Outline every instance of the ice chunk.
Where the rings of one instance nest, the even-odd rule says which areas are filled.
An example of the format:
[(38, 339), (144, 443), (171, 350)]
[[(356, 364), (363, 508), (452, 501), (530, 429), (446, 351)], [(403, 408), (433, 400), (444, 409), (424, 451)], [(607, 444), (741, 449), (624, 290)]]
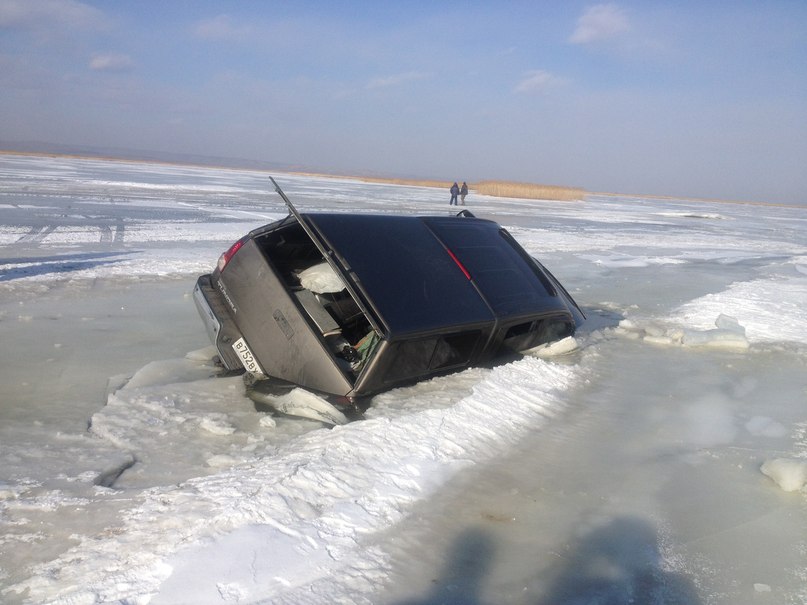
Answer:
[(227, 582), (225, 583), (217, 583), (216, 586), (218, 592), (224, 602), (238, 603), (238, 602), (246, 599), (249, 595), (248, 590), (236, 582)]
[(716, 329), (703, 331), (683, 330), (682, 344), (689, 346), (701, 346), (715, 348), (742, 349), (748, 349), (750, 345), (746, 335), (745, 327), (741, 326), (736, 318), (720, 313), (715, 322)]
[(272, 416), (266, 415), (261, 417), (259, 423), (261, 427), (266, 428), (276, 428), (277, 424), (276, 420)]
[(653, 323), (649, 323), (644, 326), (644, 330), (647, 336), (659, 338), (665, 336), (666, 332), (665, 328)]
[(620, 321), (615, 333), (623, 337), (634, 339), (641, 339), (648, 343), (663, 346), (682, 346), (746, 350), (750, 345), (745, 335), (745, 328), (734, 318), (721, 313), (715, 322), (716, 328), (709, 330), (684, 329), (665, 326), (651, 322), (643, 322), (641, 326), (635, 321), (624, 319)]
[(737, 331), (717, 328), (717, 329), (703, 331), (689, 330), (684, 330), (682, 342), (685, 346), (690, 346), (744, 350), (748, 349), (750, 345), (745, 335)]
[(643, 338), (645, 334), (645, 330), (630, 319), (622, 319), (614, 330), (617, 335), (634, 340)]
[(209, 357), (202, 361), (196, 358), (186, 357), (179, 359), (162, 360), (150, 362), (137, 371), (122, 388), (128, 390), (158, 385), (163, 385), (175, 383), (182, 383), (209, 378), (213, 367), (208, 365)]
[(209, 432), (216, 435), (231, 435), (237, 430), (224, 419), (223, 415), (216, 415), (214, 416), (209, 416), (203, 417), (200, 421), (200, 427)]
[(615, 333), (625, 338), (633, 340), (638, 340), (642, 338), (643, 332), (632, 331), (626, 330), (623, 328), (619, 327), (615, 329)]
[(803, 488), (807, 482), (807, 461), (784, 458), (778, 458), (765, 461), (762, 465), (760, 470), (764, 474), (769, 477), (780, 486), (783, 490), (788, 492), (797, 491)]
[(209, 457), (206, 461), (207, 465), (214, 468), (227, 468), (237, 464), (241, 461), (229, 455), (223, 454), (219, 454)]
[(346, 416), (334, 406), (323, 398), (315, 394), (298, 387), (282, 395), (274, 395), (270, 393), (265, 393), (255, 389), (250, 389), (247, 394), (252, 400), (266, 405), (283, 414), (316, 420), (329, 424), (336, 425), (347, 424), (348, 420)]
[(649, 334), (644, 337), (644, 341), (650, 343), (650, 344), (665, 345), (665, 346), (674, 344), (673, 339), (668, 336), (664, 336)]
[(0, 482), (0, 501), (5, 500), (11, 499), (17, 497), (17, 491), (18, 491), (15, 487), (1, 481)]
[(93, 472), (86, 473), (87, 476), (92, 478), (93, 484), (103, 487), (113, 487), (115, 482), (122, 474), (136, 463), (134, 456), (129, 453), (122, 454), (122, 459), (110, 461), (110, 466), (97, 474)]
[(736, 332), (745, 336), (746, 332), (745, 328), (739, 324), (739, 322), (736, 318), (721, 313), (715, 322), (716, 327), (722, 330), (726, 330)]
[(540, 358), (548, 358), (566, 354), (578, 349), (578, 341), (573, 337), (570, 336), (557, 341), (540, 345), (524, 352), (526, 354), (533, 355)]

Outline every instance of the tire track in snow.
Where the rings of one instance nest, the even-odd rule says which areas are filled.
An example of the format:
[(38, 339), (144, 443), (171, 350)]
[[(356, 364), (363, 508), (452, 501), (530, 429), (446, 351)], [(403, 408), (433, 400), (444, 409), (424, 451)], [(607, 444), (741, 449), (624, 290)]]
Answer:
[(100, 243), (112, 243), (113, 239), (111, 227), (108, 225), (101, 225), (99, 228), (101, 233), (100, 238)]
[(100, 234), (100, 243), (117, 244), (123, 243), (124, 239), (125, 227), (122, 220), (118, 220), (115, 225), (114, 232), (112, 226), (107, 224), (101, 225), (99, 226)]
[(31, 227), (28, 233), (24, 235), (17, 240), (17, 243), (30, 243), (39, 244), (56, 229), (56, 225), (50, 225), (43, 227)]
[(119, 219), (116, 224), (113, 241), (116, 245), (117, 244), (123, 243), (124, 239), (125, 225), (123, 221)]

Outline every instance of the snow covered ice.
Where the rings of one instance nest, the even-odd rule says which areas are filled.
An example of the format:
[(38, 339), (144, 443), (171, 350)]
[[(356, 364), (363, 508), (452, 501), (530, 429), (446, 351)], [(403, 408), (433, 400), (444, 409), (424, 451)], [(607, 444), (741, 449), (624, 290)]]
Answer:
[[(468, 196), (471, 211), (500, 222), (568, 288), (589, 317), (576, 336), (494, 367), (476, 368), (375, 396), (364, 420), (338, 426), (268, 413), (248, 397), (241, 377), (219, 377), (190, 294), (197, 275), (210, 270), (221, 252), (250, 229), (285, 215), (285, 208), (260, 172), (110, 161), (0, 155), (0, 394), (0, 600), (4, 603), (512, 603), (538, 605), (572, 603), (807, 604), (807, 208), (600, 196), (573, 203)], [(311, 176), (275, 174), (279, 183), (300, 209), (431, 214), (448, 212), (446, 191)], [(307, 392), (292, 392), (283, 403), (299, 409), (316, 405)]]

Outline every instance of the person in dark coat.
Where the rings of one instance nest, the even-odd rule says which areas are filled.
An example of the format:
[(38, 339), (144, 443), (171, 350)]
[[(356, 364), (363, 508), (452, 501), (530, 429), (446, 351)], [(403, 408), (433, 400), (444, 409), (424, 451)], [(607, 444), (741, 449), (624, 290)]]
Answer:
[(454, 182), (450, 189), (451, 196), (450, 201), (450, 205), (457, 205), (459, 201), (457, 201), (460, 190), (457, 182)]
[(463, 183), (460, 189), (460, 195), (461, 205), (465, 205), (465, 197), (467, 196), (468, 192), (468, 187), (466, 182), (463, 182)]

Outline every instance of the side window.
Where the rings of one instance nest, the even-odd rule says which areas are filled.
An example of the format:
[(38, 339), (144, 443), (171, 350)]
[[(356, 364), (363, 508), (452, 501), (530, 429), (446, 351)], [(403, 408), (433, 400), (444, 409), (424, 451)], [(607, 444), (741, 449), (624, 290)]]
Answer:
[(434, 351), (437, 342), (435, 338), (399, 342), (396, 348), (390, 370), (387, 376), (387, 382), (392, 382), (420, 376), (428, 372), (429, 363)]
[(438, 339), (430, 364), (430, 369), (440, 369), (463, 365), (467, 364), (474, 352), (475, 346), (479, 339), (480, 335), (479, 331), (468, 332), (444, 336)]
[(574, 331), (574, 325), (565, 318), (548, 318), (510, 326), (505, 333), (501, 345), (501, 350), (507, 350), (515, 352), (523, 351), (536, 346), (571, 335)]
[(419, 377), (433, 372), (467, 365), (471, 359), (480, 340), (481, 332), (477, 330), (436, 337), (418, 339), (399, 342), (395, 347), (385, 382), (389, 383)]

